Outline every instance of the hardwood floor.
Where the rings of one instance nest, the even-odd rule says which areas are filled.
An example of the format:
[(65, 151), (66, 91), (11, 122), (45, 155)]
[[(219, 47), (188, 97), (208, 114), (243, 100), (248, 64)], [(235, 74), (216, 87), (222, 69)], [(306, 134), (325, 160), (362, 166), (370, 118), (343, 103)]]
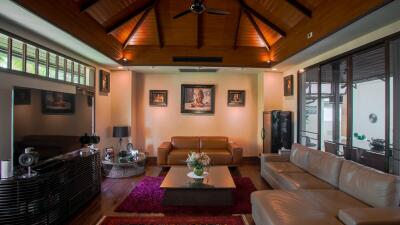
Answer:
[[(154, 176), (165, 175), (167, 172), (159, 167), (153, 166), (148, 166), (144, 175), (137, 177), (121, 179), (111, 179), (107, 178), (103, 180), (101, 191), (101, 193), (97, 196), (87, 205), (82, 208), (80, 212), (73, 217), (67, 225), (94, 225), (105, 215), (132, 216), (136, 213), (115, 213), (114, 210), (131, 191), (144, 176)], [(271, 189), (267, 183), (260, 177), (260, 169), (258, 165), (243, 165), (238, 168), (231, 170), (232, 175), (236, 176), (249, 177), (252, 181), (258, 190)]]

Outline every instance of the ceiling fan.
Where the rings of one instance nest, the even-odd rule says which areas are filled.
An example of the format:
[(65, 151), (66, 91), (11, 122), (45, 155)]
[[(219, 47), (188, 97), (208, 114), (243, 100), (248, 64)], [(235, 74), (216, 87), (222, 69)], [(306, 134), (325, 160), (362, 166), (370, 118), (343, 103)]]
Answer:
[(224, 10), (212, 8), (207, 8), (202, 2), (202, 0), (192, 0), (192, 3), (188, 10), (186, 10), (174, 16), (173, 19), (176, 19), (183, 16), (188, 14), (191, 12), (195, 13), (196, 14), (201, 14), (205, 12), (209, 13), (207, 14), (220, 15), (229, 15), (230, 13)]

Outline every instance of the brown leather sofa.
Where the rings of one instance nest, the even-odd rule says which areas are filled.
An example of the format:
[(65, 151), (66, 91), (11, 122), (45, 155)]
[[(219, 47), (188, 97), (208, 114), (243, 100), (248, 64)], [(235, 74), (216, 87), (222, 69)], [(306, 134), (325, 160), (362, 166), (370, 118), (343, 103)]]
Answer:
[(339, 158), (332, 154), (310, 149), (302, 145), (294, 144), (290, 155), (266, 154), (261, 157), (261, 174), (273, 187), (281, 190), (270, 190), (253, 192), (251, 198), (253, 219), (257, 225), (368, 225), (389, 225), (400, 224), (400, 178), (350, 161)]
[(170, 142), (165, 142), (160, 145), (158, 149), (157, 158), (158, 165), (162, 166), (181, 165), (186, 165), (185, 160), (187, 159), (189, 152), (205, 152), (211, 159), (211, 165), (224, 165), (235, 166), (239, 165), (242, 159), (243, 152), (242, 148), (238, 146), (233, 143), (229, 142), (227, 137), (210, 136), (208, 137), (203, 136), (199, 137), (180, 136), (172, 137)]

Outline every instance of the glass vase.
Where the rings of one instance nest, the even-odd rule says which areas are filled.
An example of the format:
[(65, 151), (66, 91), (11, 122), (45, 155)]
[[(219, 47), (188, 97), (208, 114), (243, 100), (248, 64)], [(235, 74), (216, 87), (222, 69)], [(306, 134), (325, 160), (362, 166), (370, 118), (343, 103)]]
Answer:
[(197, 176), (202, 176), (204, 172), (204, 168), (203, 167), (199, 168), (195, 167), (193, 170), (194, 174)]

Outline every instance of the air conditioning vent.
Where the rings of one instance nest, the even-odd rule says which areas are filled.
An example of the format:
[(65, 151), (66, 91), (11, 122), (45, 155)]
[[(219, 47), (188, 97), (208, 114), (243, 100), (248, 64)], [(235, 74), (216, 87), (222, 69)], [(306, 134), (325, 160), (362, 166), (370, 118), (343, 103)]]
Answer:
[(181, 72), (185, 72), (187, 73), (194, 72), (211, 73), (215, 73), (219, 70), (215, 68), (182, 68), (178, 70)]
[(195, 62), (199, 63), (200, 62), (217, 63), (222, 63), (223, 61), (223, 57), (205, 57), (187, 56), (175, 56), (172, 58), (173, 62)]

